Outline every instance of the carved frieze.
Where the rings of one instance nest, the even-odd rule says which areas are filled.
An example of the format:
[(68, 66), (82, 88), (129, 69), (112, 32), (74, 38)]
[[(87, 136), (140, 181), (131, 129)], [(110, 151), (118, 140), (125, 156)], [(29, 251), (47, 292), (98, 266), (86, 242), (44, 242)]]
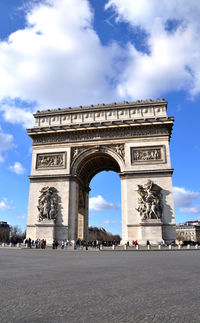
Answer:
[(156, 146), (154, 147), (131, 147), (131, 160), (132, 164), (151, 163), (161, 163), (165, 162), (165, 153), (164, 146)]
[(35, 115), (35, 127), (43, 128), (47, 126), (66, 125), (73, 125), (79, 124), (80, 127), (87, 123), (106, 122), (109, 120), (116, 121), (137, 119), (141, 119), (160, 117), (167, 117), (166, 110), (167, 102), (164, 100), (148, 100), (150, 101), (124, 102), (120, 103), (104, 104), (87, 106), (83, 106), (70, 108), (51, 110), (42, 111), (38, 111)]
[(66, 165), (65, 158), (65, 153), (63, 152), (61, 153), (49, 153), (37, 154), (36, 163), (36, 169), (40, 169), (57, 168), (65, 168), (65, 163)]
[(137, 210), (140, 216), (142, 221), (144, 221), (150, 219), (161, 219), (162, 215), (162, 198), (161, 187), (155, 184), (150, 180), (144, 185), (138, 185), (138, 189), (137, 192), (139, 196), (138, 199), (138, 206), (136, 210)]
[(128, 128), (122, 129), (123, 128), (101, 130), (97, 129), (94, 131), (85, 131), (69, 132), (61, 134), (48, 134), (32, 135), (34, 145), (47, 144), (51, 143), (72, 142), (95, 141), (99, 141), (99, 140), (115, 138), (115, 139), (126, 138), (124, 139), (130, 138), (147, 136), (164, 135), (170, 135), (170, 130), (167, 125), (166, 126), (154, 127), (142, 127), (127, 129)]

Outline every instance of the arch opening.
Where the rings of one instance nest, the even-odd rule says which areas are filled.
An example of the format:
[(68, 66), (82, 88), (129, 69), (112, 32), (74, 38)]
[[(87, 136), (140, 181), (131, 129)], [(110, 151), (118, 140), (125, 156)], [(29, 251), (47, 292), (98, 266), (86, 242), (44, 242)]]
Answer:
[(75, 229), (77, 240), (84, 240), (89, 241), (89, 234), (88, 230), (89, 222), (89, 193), (90, 189), (89, 184), (90, 186), (91, 181), (96, 175), (105, 171), (111, 171), (117, 173), (121, 172), (120, 164), (117, 157), (113, 152), (97, 151), (89, 151), (84, 154), (78, 158), (75, 162), (72, 170), (74, 175), (78, 178), (79, 182), (78, 187), (78, 200), (77, 215), (75, 225)]
[(86, 156), (86, 157), (81, 160), (76, 170), (76, 175), (86, 187), (89, 187), (89, 185), (93, 177), (97, 174), (103, 171), (113, 171), (119, 173), (120, 171), (120, 167), (118, 163), (113, 157), (108, 154), (104, 152), (96, 152)]
[(109, 245), (113, 243), (119, 243), (122, 229), (121, 226), (122, 217), (121, 212), (121, 182), (120, 178), (116, 172), (110, 171), (107, 172), (103, 171), (94, 176), (91, 181), (90, 186), (91, 190), (89, 194), (89, 224), (89, 241), (100, 240), (104, 240), (105, 245)]

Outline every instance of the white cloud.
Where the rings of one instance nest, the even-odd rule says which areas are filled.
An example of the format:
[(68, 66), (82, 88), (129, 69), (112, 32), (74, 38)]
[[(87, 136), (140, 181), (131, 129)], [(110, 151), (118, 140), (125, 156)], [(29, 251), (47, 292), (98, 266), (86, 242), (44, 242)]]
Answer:
[(96, 196), (98, 197), (93, 197), (89, 199), (89, 209), (92, 210), (98, 211), (103, 210), (108, 210), (112, 209), (116, 210), (119, 209), (119, 206), (110, 202), (108, 202), (100, 195)]
[(4, 158), (3, 152), (4, 152), (10, 149), (14, 146), (13, 143), (13, 136), (11, 134), (7, 134), (2, 131), (1, 126), (0, 127), (0, 162), (4, 161), (5, 156)]
[(187, 213), (196, 214), (200, 214), (200, 207), (196, 206), (192, 206), (194, 207), (188, 207), (180, 208), (180, 212)]
[(7, 202), (3, 201), (0, 201), (0, 210), (3, 210), (10, 209), (10, 206), (5, 203)]
[[(93, 10), (87, 0), (47, 0), (39, 3), (35, 2), (27, 9), (26, 22), (26, 27), (11, 34), (6, 41), (0, 41), (0, 100), (2, 101), (9, 97), (11, 101), (17, 98), (29, 102), (36, 102), (34, 108), (25, 108), (14, 104), (1, 104), (0, 110), (6, 121), (13, 123), (22, 123), (24, 127), (32, 127), (32, 113), (35, 109), (39, 109), (84, 104), (107, 102), (113, 100), (146, 98), (162, 96), (170, 91), (187, 90), (192, 97), (200, 93), (200, 43), (199, 39), (200, 29), (200, 3), (195, 0), (165, 0), (161, 1), (153, 0), (109, 0), (106, 7), (115, 11), (118, 23), (126, 21), (132, 28), (138, 27), (148, 35), (142, 40), (148, 49), (148, 54), (136, 49), (135, 44), (130, 42), (123, 48), (116, 43), (111, 41), (109, 45), (103, 46), (93, 26)], [(170, 30), (165, 27), (176, 19), (177, 27)]]
[[(98, 36), (93, 28), (93, 12), (87, 0), (47, 0), (38, 4), (34, 4), (28, 12), (26, 17), (27, 25), (25, 29), (16, 31), (10, 35), (7, 41), (0, 41), (0, 70), (1, 76), (0, 80), (1, 98), (9, 97), (14, 98), (18, 97), (26, 101), (37, 101), (41, 108), (48, 108), (79, 104), (98, 103), (103, 100), (110, 100), (113, 95), (112, 88), (108, 82), (114, 77), (117, 66), (116, 57), (120, 55), (121, 50), (115, 43), (108, 46), (102, 46)], [(31, 117), (27, 110), (24, 114), (18, 111), (22, 117), (23, 124), (29, 124)], [(8, 112), (3, 112), (9, 121), (13, 122), (12, 109), (8, 107)]]
[(198, 200), (199, 196), (200, 198), (200, 194), (199, 192), (195, 192), (184, 189), (186, 188), (179, 187), (175, 187), (173, 188), (174, 200), (175, 206), (184, 208), (186, 207), (190, 207), (193, 200)]
[(17, 108), (17, 107), (13, 105), (11, 106), (4, 104), (1, 106), (0, 107), (0, 111), (4, 112), (3, 113), (3, 116), (5, 120), (5, 121), (9, 122), (13, 124), (22, 124), (24, 128), (29, 128), (33, 127), (34, 123), (34, 120), (32, 112), (25, 110), (21, 108)]
[(9, 204), (13, 204), (13, 201), (11, 201), (9, 202), (7, 198), (3, 198), (0, 202), (0, 210), (4, 211), (8, 209), (15, 208)]
[[(106, 6), (106, 9), (110, 8), (114, 10), (117, 16), (116, 22), (125, 21), (133, 28), (138, 27), (146, 33), (147, 37), (146, 44), (149, 50), (149, 54), (145, 54), (135, 48), (134, 44), (129, 44), (127, 48), (128, 62), (123, 74), (118, 78), (118, 92), (121, 97), (134, 99), (139, 98), (158, 97), (170, 91), (187, 90), (192, 97), (200, 92), (200, 44), (199, 40), (200, 26), (200, 22), (199, 18), (200, 12), (200, 3), (195, 0), (165, 0), (161, 1), (153, 0), (109, 0)], [(167, 28), (171, 23), (172, 27), (174, 22), (175, 27)]]
[(20, 162), (15, 162), (14, 165), (10, 165), (9, 168), (11, 171), (17, 174), (23, 174), (25, 171), (25, 169)]

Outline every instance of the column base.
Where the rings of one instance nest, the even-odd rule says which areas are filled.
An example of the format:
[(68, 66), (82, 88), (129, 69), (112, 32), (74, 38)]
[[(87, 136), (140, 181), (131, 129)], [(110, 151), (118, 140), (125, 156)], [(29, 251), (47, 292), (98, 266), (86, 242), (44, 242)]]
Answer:
[(45, 239), (47, 245), (52, 245), (53, 241), (55, 238), (55, 229), (56, 225), (54, 221), (55, 220), (44, 220), (41, 222), (36, 224), (36, 239)]
[(146, 244), (147, 240), (149, 240), (150, 244), (156, 244), (156, 245), (163, 242), (162, 233), (162, 223), (160, 219), (148, 219), (146, 220), (141, 222), (140, 225), (140, 235), (141, 239), (139, 239), (138, 243), (143, 245)]

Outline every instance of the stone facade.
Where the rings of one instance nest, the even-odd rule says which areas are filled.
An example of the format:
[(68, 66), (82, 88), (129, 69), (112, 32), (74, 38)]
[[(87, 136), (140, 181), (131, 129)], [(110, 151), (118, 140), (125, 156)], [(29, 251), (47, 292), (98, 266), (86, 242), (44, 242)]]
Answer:
[[(35, 127), (28, 130), (28, 134), (33, 140), (33, 151), (30, 181), (29, 209), (28, 213), (27, 236), (33, 239), (46, 237), (49, 244), (54, 237), (59, 240), (66, 239), (75, 240), (79, 237), (88, 240), (88, 209), (89, 187), (91, 179), (99, 172), (105, 170), (112, 170), (118, 173), (121, 179), (122, 229), (122, 243), (137, 239), (139, 243), (146, 243), (147, 239), (156, 244), (162, 240), (170, 241), (175, 239), (175, 231), (174, 210), (172, 190), (172, 172), (170, 161), (169, 142), (173, 125), (173, 117), (167, 117), (167, 102), (163, 99), (157, 100), (117, 103), (113, 104), (40, 111), (35, 114)], [(42, 208), (38, 209), (41, 192), (45, 187), (56, 189), (58, 199), (56, 218), (52, 219), (47, 216), (43, 221), (39, 221), (39, 215), (43, 209), (46, 214), (53, 214), (55, 206), (49, 197), (48, 205), (42, 202)], [(138, 187), (143, 187), (144, 194), (139, 196)], [(150, 188), (147, 183), (152, 183)], [(140, 216), (146, 212), (146, 216)]]
[(189, 221), (181, 224), (177, 224), (176, 227), (176, 239), (179, 241), (186, 242), (190, 241), (191, 242), (195, 242), (200, 243), (200, 225), (199, 221)]

